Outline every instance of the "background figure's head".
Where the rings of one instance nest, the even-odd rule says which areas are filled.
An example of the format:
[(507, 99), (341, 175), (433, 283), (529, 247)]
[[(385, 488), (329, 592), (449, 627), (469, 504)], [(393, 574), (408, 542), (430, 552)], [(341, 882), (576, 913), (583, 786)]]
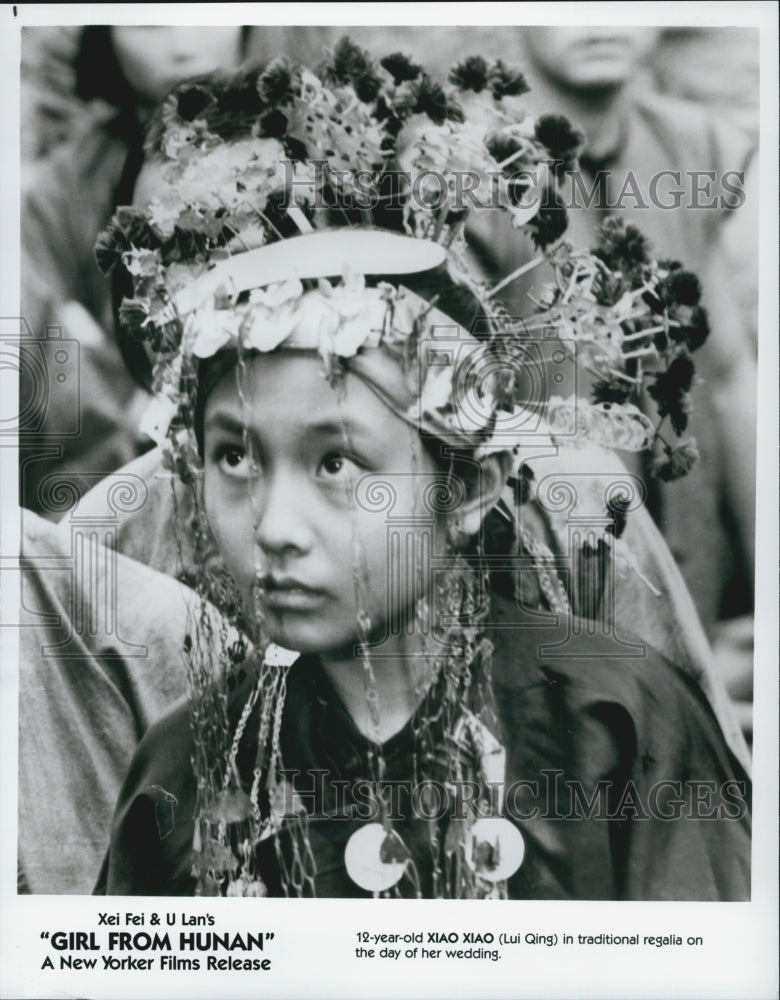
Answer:
[(637, 28), (621, 26), (605, 27), (540, 27), (522, 28), (522, 35), (531, 66), (543, 79), (562, 90), (589, 93), (619, 90), (625, 86), (641, 71), (643, 62), (652, 51), (659, 37), (659, 31), (651, 28)]
[(95, 25), (84, 29), (76, 62), (78, 96), (84, 99), (99, 97), (123, 110), (154, 106), (173, 86), (182, 80), (220, 70), (228, 71), (236, 67), (244, 56), (248, 29), (238, 26), (147, 26), (131, 25), (117, 26)]

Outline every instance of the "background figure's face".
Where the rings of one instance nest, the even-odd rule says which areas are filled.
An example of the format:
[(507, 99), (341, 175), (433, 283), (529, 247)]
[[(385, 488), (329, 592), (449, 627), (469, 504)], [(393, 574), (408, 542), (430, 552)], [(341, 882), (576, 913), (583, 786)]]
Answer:
[(111, 29), (113, 46), (119, 66), (125, 78), (140, 100), (147, 103), (157, 103), (178, 81), (219, 70), (229, 70), (237, 66), (241, 57), (241, 27), (116, 26)]
[(642, 62), (655, 46), (659, 33), (655, 28), (610, 27), (534, 27), (525, 29), (526, 49), (536, 69), (554, 83), (567, 89), (588, 91), (622, 87), (636, 74)]
[[(432, 513), (424, 500), (425, 489), (436, 481), (436, 466), (415, 430), (390, 411), (362, 381), (350, 374), (334, 389), (323, 376), (321, 360), (313, 353), (294, 351), (252, 357), (244, 369), (227, 372), (207, 399), (204, 417), (205, 502), (209, 523), (226, 564), (251, 614), (256, 579), (263, 581), (260, 602), (267, 638), (300, 653), (346, 650), (358, 639), (358, 609), (369, 615), (373, 629), (391, 620), (399, 629), (411, 618), (416, 600), (425, 590), (428, 545), (440, 553), (446, 548), (444, 515)], [(388, 517), (395, 523), (396, 541), (390, 540)]]

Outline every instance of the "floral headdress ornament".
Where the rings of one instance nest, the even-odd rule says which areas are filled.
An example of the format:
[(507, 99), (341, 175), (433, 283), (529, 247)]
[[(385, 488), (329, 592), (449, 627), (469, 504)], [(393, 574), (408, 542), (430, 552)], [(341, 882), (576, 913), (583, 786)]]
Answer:
[[(292, 268), (289, 279), (237, 299), (229, 279), (195, 309), (183, 314), (176, 295), (199, 275), (237, 253), (324, 226), (385, 226), (442, 248), (446, 269), (455, 281), (468, 286), (480, 304), (485, 352), (509, 363), (483, 395), (484, 432), (491, 426), (486, 400), (494, 406), (493, 420), (516, 406), (513, 369), (536, 331), (555, 329), (562, 345), (596, 379), (591, 398), (538, 400), (553, 436), (635, 451), (663, 446), (654, 471), (665, 480), (684, 475), (697, 456), (693, 440), (675, 446), (660, 435), (667, 417), (676, 436), (686, 431), (694, 369), (690, 355), (709, 333), (697, 279), (675, 262), (655, 262), (641, 233), (613, 218), (604, 225), (600, 249), (578, 251), (557, 242), (566, 229), (566, 212), (557, 194), (557, 178), (574, 164), (583, 137), (560, 115), (528, 116), (517, 103), (527, 87), (521, 74), (476, 56), (463, 61), (450, 72), (451, 88), (444, 88), (402, 54), (388, 56), (376, 67), (365, 53), (344, 38), (316, 74), (279, 60), (260, 73), (247, 72), (239, 107), (234, 86), (226, 103), (217, 83), (184, 85), (170, 96), (148, 138), (147, 153), (163, 159), (167, 188), (144, 209), (120, 208), (96, 250), (103, 271), (126, 270), (134, 290), (121, 304), (120, 320), (130, 338), (143, 344), (155, 357), (154, 387), (161, 399), (145, 426), (157, 438), (169, 435), (185, 399), (180, 391), (183, 361), (231, 346), (270, 351), (293, 331), (304, 295)], [(465, 262), (465, 229), (475, 201), (464, 196), (464, 175), (484, 205), (508, 214), (515, 226), (529, 233), (540, 254), (491, 288)], [(320, 281), (321, 304), (331, 319), (323, 325), (322, 353), (331, 371), (366, 346), (376, 346), (377, 329), (356, 318), (362, 276), (351, 272), (339, 283)], [(524, 323), (509, 318), (500, 304), (500, 291), (521, 274), (543, 263), (551, 264), (556, 279), (545, 287)], [(379, 340), (412, 339), (406, 354), (412, 356), (425, 319), (405, 298), (383, 288), (383, 302), (396, 321), (383, 323)], [(424, 376), (420, 388), (435, 426), (455, 423), (443, 384), (426, 386)], [(656, 402), (659, 420), (653, 423), (637, 406), (643, 385)], [(246, 136), (234, 138), (236, 114), (252, 120)], [(209, 154), (209, 170), (201, 169), (202, 155)]]
[[(656, 262), (640, 232), (612, 218), (603, 226), (602, 245), (590, 252), (560, 242), (567, 216), (556, 189), (560, 175), (573, 166), (583, 137), (561, 116), (530, 117), (517, 103), (527, 88), (522, 74), (475, 56), (454, 67), (445, 88), (404, 55), (391, 55), (377, 64), (345, 38), (316, 73), (278, 61), (223, 83), (218, 79), (180, 86), (167, 100), (147, 136), (147, 156), (162, 165), (165, 185), (145, 208), (120, 208), (96, 249), (99, 264), (132, 288), (119, 309), (124, 335), (152, 358), (155, 401), (145, 427), (168, 446), (168, 462), (186, 483), (197, 477), (194, 411), (198, 364), (222, 351), (267, 352), (302, 338), (319, 352), (330, 380), (352, 370), (373, 387), (402, 418), (440, 439), (477, 455), (512, 450), (540, 435), (556, 443), (588, 442), (635, 451), (662, 448), (654, 470), (663, 480), (683, 476), (697, 457), (693, 440), (674, 446), (660, 433), (667, 419), (676, 437), (686, 431), (694, 369), (691, 354), (708, 335), (698, 280), (675, 262)], [(273, 778), (279, 762), (278, 729), (286, 674), (267, 656), (235, 734), (226, 725), (223, 665), (204, 664), (191, 640), (186, 650), (196, 715), (199, 806), (193, 861), (199, 893), (262, 894), (252, 861), (255, 844), (279, 830), (283, 815), (300, 825), (285, 890), (305, 894), (313, 886), (305, 827), (286, 786)], [(464, 177), (488, 210), (501, 211), (530, 236), (539, 253), (492, 287), (469, 267), (466, 238), (469, 213), (482, 210), (464, 195)], [(595, 380), (590, 398), (528, 398), (522, 376), (536, 331), (551, 331)], [(437, 327), (452, 333), (454, 321), (410, 288), (416, 275), (438, 269), (480, 305), (474, 330), (455, 329), (459, 347), (448, 366), (435, 349)], [(523, 323), (507, 315), (499, 294), (512, 280), (545, 263), (555, 278), (542, 289)], [(235, 777), (237, 747), (252, 711), (260, 712), (258, 752), (265, 755), (249, 796)], [(465, 712), (461, 729), (445, 734), (461, 755), (464, 746), (484, 771), (497, 751), (479, 719)], [(471, 660), (481, 652), (479, 636), (460, 629), (471, 657), (449, 658), (441, 671), (453, 700), (464, 699)], [(495, 895), (501, 882), (471, 862), (459, 868), (468, 884), (443, 887), (444, 894)], [(398, 360), (399, 386), (389, 387), (373, 376), (370, 358), (380, 348)], [(385, 826), (380, 845), (384, 866), (409, 871), (403, 847)], [(560, 583), (540, 571), (541, 588), (552, 608), (568, 608)], [(453, 829), (444, 850), (461, 851), (472, 832)], [(655, 423), (637, 405), (644, 387), (658, 408)], [(509, 482), (522, 501), (526, 476), (522, 467)], [(224, 768), (214, 772), (212, 747), (226, 747)], [(244, 647), (231, 642), (227, 666), (242, 662)], [(238, 822), (244, 838), (228, 842), (227, 828)], [(616, 536), (625, 517), (614, 510)]]

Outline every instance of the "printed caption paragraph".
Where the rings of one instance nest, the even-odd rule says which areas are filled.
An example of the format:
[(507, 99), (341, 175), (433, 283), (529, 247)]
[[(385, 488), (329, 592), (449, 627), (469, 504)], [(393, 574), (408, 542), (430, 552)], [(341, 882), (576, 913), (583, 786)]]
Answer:
[(593, 928), (577, 932), (542, 932), (520, 929), (511, 933), (486, 930), (442, 931), (422, 931), (398, 933), (374, 933), (367, 931), (357, 931), (356, 959), (403, 960), (483, 960), (497, 962), (525, 948), (581, 948), (605, 946), (637, 948), (694, 948), (703, 946), (705, 940), (699, 935), (687, 935), (666, 931), (656, 935), (634, 934), (618, 934)]

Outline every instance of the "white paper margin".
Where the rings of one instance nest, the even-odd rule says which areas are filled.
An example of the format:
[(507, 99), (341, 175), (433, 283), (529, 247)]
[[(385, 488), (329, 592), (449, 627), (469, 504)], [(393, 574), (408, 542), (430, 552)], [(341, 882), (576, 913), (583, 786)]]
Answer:
[[(424, 24), (592, 23), (759, 27), (761, 52), (760, 307), (758, 513), (754, 770), (753, 901), (745, 904), (660, 903), (416, 902), (193, 900), (130, 900), (16, 895), (17, 637), (13, 628), (0, 628), (0, 761), (0, 997), (65, 997), (126, 998), (137, 997), (411, 997), (615, 997), (766, 998), (777, 995), (777, 660), (777, 383), (778, 361), (777, 278), (778, 180), (775, 142), (778, 118), (777, 7), (772, 3), (674, 3), (529, 4), (241, 4), (33, 5), (3, 6), (0, 51), (2, 81), (0, 316), (19, 316), (19, 28), (23, 25), (107, 23)], [(40, 971), (49, 947), (39, 936), (44, 929), (93, 930), (100, 912), (144, 914), (148, 931), (152, 913), (176, 915), (175, 936), (182, 930), (182, 918), (213, 913), (218, 931), (273, 932), (261, 956), (271, 958), (270, 972), (165, 973)], [(390, 934), (487, 932), (531, 935), (594, 933), (702, 936), (705, 942), (697, 948), (571, 948), (523, 943), (501, 960), (356, 959), (357, 933)], [(19, 601), (19, 575), (14, 569), (19, 537), (15, 452), (2, 440), (0, 450), (0, 606), (7, 622)], [(12, 412), (13, 382), (1, 371), (2, 417)]]

